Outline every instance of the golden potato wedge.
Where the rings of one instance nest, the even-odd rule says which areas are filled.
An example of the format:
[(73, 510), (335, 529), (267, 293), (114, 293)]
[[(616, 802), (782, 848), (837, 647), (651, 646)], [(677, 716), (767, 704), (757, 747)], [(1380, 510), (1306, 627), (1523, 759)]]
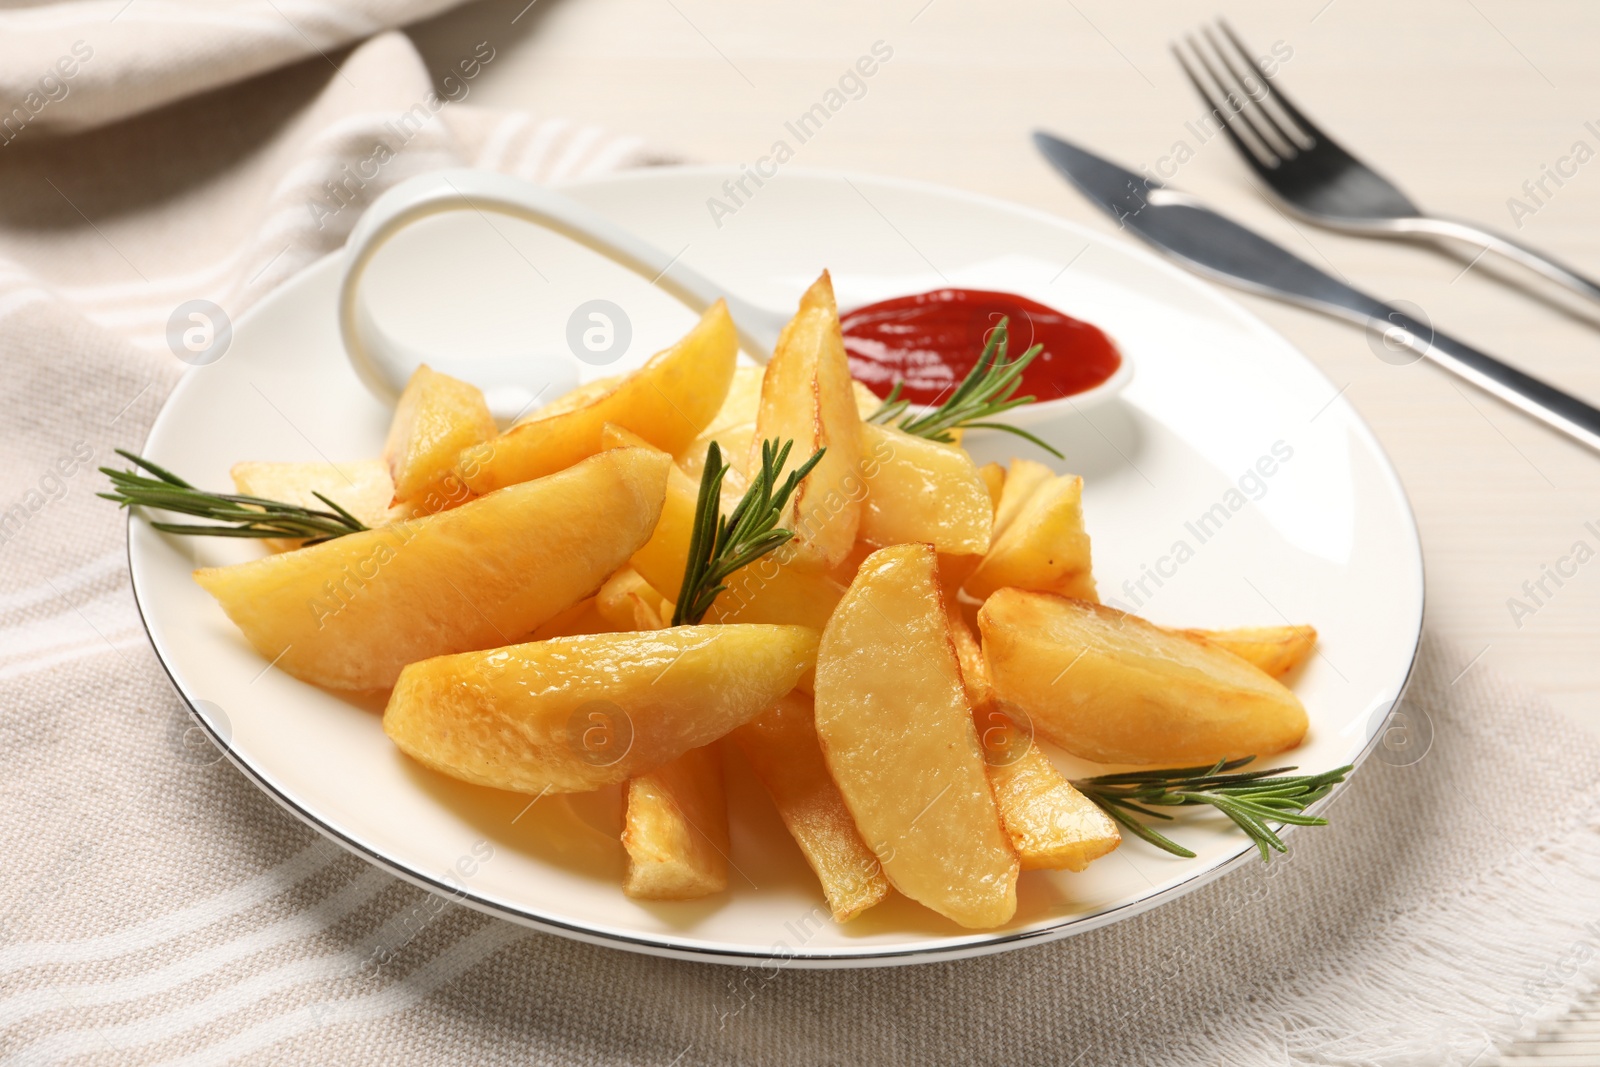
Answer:
[[(672, 601), (677, 597), (687, 560), (698, 496), (699, 484), (675, 465), (669, 473), (667, 491), (660, 518), (650, 539), (635, 556), (632, 565), (656, 589)], [(607, 424), (602, 433), (602, 444), (608, 448), (635, 445), (651, 446), (636, 434), (613, 424)], [(743, 481), (732, 472), (723, 481), (722, 504), (724, 511), (732, 512), (743, 489)]]
[[(325, 511), (328, 506), (314, 495), (320, 492), (352, 514), (361, 523), (375, 529), (412, 516), (411, 505), (393, 503), (394, 489), (387, 465), (380, 459), (337, 464), (325, 463), (245, 462), (235, 464), (229, 471), (237, 493)], [(301, 547), (301, 539), (267, 538), (262, 541), (271, 551), (284, 551)]]
[[(952, 642), (956, 651), (963, 687), (973, 712), (974, 725), (993, 786), (996, 770), (1026, 756), (1035, 747), (1031, 732), (1018, 727), (1012, 718), (1000, 710), (978, 638), (960, 610), (952, 609), (949, 614)], [(1003, 824), (1007, 822), (1006, 801), (1011, 798), (996, 786), (996, 800)]]
[[(980, 561), (982, 556), (972, 555), (954, 555), (938, 553), (938, 566), (941, 586), (948, 604), (953, 608), (963, 583)], [(865, 541), (859, 541), (844, 561), (829, 570), (829, 575), (843, 586), (848, 586), (858, 572), (861, 563), (881, 546)]]
[(655, 769), (628, 780), (622, 842), (628, 859), (623, 891), (634, 899), (673, 901), (696, 899), (723, 891), (727, 884), (728, 821), (720, 760), (713, 746), (693, 749)]
[(721, 429), (716, 432), (702, 435), (691, 444), (680, 462), (680, 467), (697, 485), (704, 469), (710, 443), (714, 441), (719, 445), (724, 462), (738, 474), (741, 483), (745, 482), (750, 474), (748, 464), (755, 436), (756, 426), (754, 420)]
[(984, 558), (980, 555), (951, 555), (939, 553), (939, 571), (942, 590), (948, 602), (955, 603), (964, 585)]
[(818, 636), (815, 630), (792, 625), (682, 626), (654, 631), (565, 637), (412, 663), (401, 674), (384, 712), (383, 729), (407, 755), (436, 770), (474, 784), (530, 793), (587, 791), (635, 777), (713, 741), (771, 707), (814, 662)]
[(519, 422), (531, 422), (580, 409), (613, 391), (624, 379), (625, 375), (611, 375), (592, 380), (576, 387), (520, 418)]
[(393, 478), (395, 502), (410, 503), (420, 515), (435, 512), (464, 503), (471, 495), (455, 466), (463, 450), (495, 437), (498, 429), (482, 392), (476, 386), (434, 371), (424, 363), (415, 370), (400, 398), (390, 425), (383, 456)]
[(596, 597), (588, 597), (569, 607), (535, 629), (528, 639), (535, 641), (541, 641), (556, 637), (616, 632), (614, 628), (599, 611)]
[[(659, 628), (668, 628), (672, 626), (676, 605), (671, 601), (663, 599), (651, 610), (659, 616)], [(639, 622), (641, 629), (647, 628), (647, 623), (652, 622), (649, 615), (641, 614), (636, 611), (636, 618)]]
[(1037, 489), (1056, 476), (1050, 468), (1038, 462), (1014, 457), (1002, 480), (1000, 494), (995, 504), (995, 517), (992, 538), (997, 539), (1029, 503)]
[(992, 507), (998, 510), (1006, 479), (1006, 469), (998, 463), (990, 462), (979, 468), (979, 474), (984, 482), (990, 498)]
[[(650, 540), (633, 557), (632, 566), (669, 601), (676, 601), (685, 569), (698, 498), (699, 484), (676, 465), (669, 473), (667, 491), (660, 518)], [(723, 480), (721, 499), (723, 511), (729, 514), (737, 506), (745, 488), (742, 478), (731, 471)], [(642, 438), (623, 428), (608, 423), (602, 436), (606, 448), (645, 443)]]
[(600, 440), (602, 450), (626, 447), (639, 447), (663, 451), (640, 435), (618, 424), (608, 422), (602, 427)]
[(994, 508), (987, 487), (975, 464), (963, 449), (872, 424), (863, 424), (862, 433), (866, 488), (859, 530), (860, 538), (882, 546), (919, 542), (932, 544), (940, 553), (980, 555), (989, 550)]
[(829, 568), (828, 575), (841, 585), (841, 590), (853, 580), (862, 562), (881, 546), (859, 539), (849, 553), (837, 564)]
[[(795, 558), (799, 553), (787, 545), (727, 578), (727, 592), (720, 596), (706, 616), (709, 622), (762, 622), (807, 625), (820, 631), (845, 588), (811, 564)], [(679, 592), (686, 563), (700, 487), (678, 468), (669, 472), (668, 486), (660, 520), (648, 543), (630, 560), (634, 569), (672, 604)], [(723, 483), (722, 508), (730, 513), (745, 490), (741, 480), (731, 471)], [(624, 430), (608, 425), (605, 435), (609, 446), (628, 442), (635, 436)]]
[(1000, 493), (995, 502), (995, 514), (992, 539), (997, 540), (1027, 505), (1038, 488), (1055, 477), (1054, 472), (1044, 464), (1014, 457), (1002, 480)]
[[(956, 652), (963, 688), (973, 712), (974, 723), (1003, 825), (1008, 823), (1007, 801), (1013, 799), (1012, 794), (1002, 791), (996, 782), (996, 770), (1024, 757), (1033, 749), (1034, 741), (1031, 732), (1019, 728), (1011, 717), (1000, 710), (980, 643), (964, 613), (953, 605), (949, 605), (949, 622), (953, 646)], [(1014, 847), (1018, 836), (1012, 833)]]
[(647, 540), (658, 516), (671, 461), (665, 454), (642, 449), (617, 449), (595, 456), (566, 471), (469, 502), (461, 507), (246, 563), (197, 570), (194, 575), (261, 655), (295, 678), (331, 688), (357, 690), (392, 686), (405, 665), (427, 657), (503, 645), (520, 638), (593, 591)]
[(785, 510), (782, 523), (795, 531), (794, 549), (809, 560), (829, 567), (843, 559), (855, 543), (865, 488), (862, 476), (862, 422), (858, 413), (829, 276), (825, 271), (802, 299), (800, 311), (783, 329), (764, 375), (756, 425), (746, 470), (759, 472), (764, 441), (794, 441), (786, 469), (797, 468), (819, 449), (826, 449), (824, 457), (800, 485)]
[(1000, 818), (1023, 869), (1067, 869), (1081, 872), (1088, 863), (1117, 847), (1120, 839), (1115, 822), (1073, 787), (1035, 743), (1033, 738), (998, 708), (979, 642), (960, 611), (951, 611), (950, 625), (965, 690), (974, 712), (974, 720)]
[(777, 623), (809, 626), (819, 631), (824, 627), (846, 587), (812, 564), (787, 553), (781, 549), (730, 575), (724, 592), (719, 595), (706, 617), (709, 622)]
[(960, 617), (967, 625), (970, 631), (976, 635), (979, 631), (977, 617), (981, 604), (967, 600), (960, 600), (947, 603), (951, 610), (952, 617)]
[(865, 845), (823, 758), (816, 732), (812, 699), (798, 692), (784, 697), (771, 709), (735, 730), (731, 736), (772, 798), (786, 826), (819, 880), (836, 922), (847, 922), (886, 897), (890, 886), (874, 853)]
[[(787, 624), (807, 626), (821, 632), (846, 587), (812, 563), (792, 557), (785, 547), (729, 576), (726, 586), (705, 616), (705, 622)], [(808, 670), (797, 682), (797, 687), (808, 693), (813, 690), (814, 675)]]
[(820, 275), (802, 295), (798, 307), (798, 311), (820, 310), (837, 315), (838, 309), (830, 274), (825, 268)]
[[(980, 713), (994, 705), (994, 695), (980, 643), (958, 606), (947, 599), (946, 604), (953, 648), (956, 654), (961, 679), (969, 704), (975, 713)], [(983, 729), (980, 718), (980, 743)]]
[(679, 467), (698, 485), (704, 466), (709, 445), (713, 440), (718, 443), (725, 461), (739, 473), (741, 480), (747, 476), (747, 463), (759, 408), (760, 393), (764, 375), (764, 367), (738, 366), (722, 406), (705, 429), (678, 457)]
[(1002, 589), (988, 599), (978, 614), (988, 672), (1002, 708), (1017, 707), (1041, 734), (1073, 754), (1105, 763), (1196, 765), (1239, 756), (1272, 754), (1299, 745), (1308, 727), (1307, 713), (1294, 694), (1262, 671), (1220, 648), (1162, 629), (1138, 617), (1093, 603), (1015, 589)]
[(1098, 598), (1091, 568), (1090, 540), (1084, 528), (1081, 503), (1082, 478), (1068, 475), (1049, 479), (1037, 487), (1024, 505), (1010, 518), (964, 586), (968, 593), (982, 601), (999, 589), (1009, 587), (1050, 593), (1097, 602)]
[(1117, 848), (1121, 838), (1116, 824), (1104, 811), (1077, 790), (1036, 745), (1026, 745), (1014, 750), (1014, 755), (989, 765), (989, 776), (1003, 824), (1023, 869), (1062, 869), (1081, 872), (1093, 861)]
[(1241, 628), (1226, 630), (1185, 629), (1179, 632), (1214, 644), (1244, 659), (1275, 678), (1282, 678), (1299, 666), (1314, 649), (1318, 636), (1316, 629), (1309, 625), (1287, 625), (1281, 626)]
[(852, 380), (852, 390), (855, 398), (857, 410), (860, 417), (864, 421), (874, 414), (882, 405), (882, 400), (869, 388), (858, 380)]
[(757, 366), (737, 366), (734, 371), (727, 393), (719, 409), (702, 432), (702, 438), (739, 426), (754, 425), (758, 415), (765, 368)]
[(676, 465), (669, 470), (662, 509), (657, 524), (650, 537), (631, 559), (631, 566), (660, 594), (670, 601), (676, 601), (682, 583), (692, 534), (699, 486)]
[(737, 336), (724, 304), (719, 300), (681, 341), (656, 355), (640, 369), (581, 407), (515, 424), (510, 430), (462, 452), (457, 465), (469, 489), (480, 494), (561, 470), (602, 449), (602, 431), (608, 421), (627, 428), (669, 453), (678, 454), (698, 435), (720, 407), (731, 379), (737, 354)]
[(935, 554), (927, 544), (883, 548), (868, 558), (831, 617), (819, 647), (815, 688), (816, 727), (826, 763), (864, 839), (876, 854), (890, 883), (902, 893), (965, 927), (982, 928), (1004, 924), (1015, 913), (1018, 860), (1001, 825), (961, 678), (939, 587)]
[[(633, 568), (625, 566), (608, 578), (594, 598), (596, 610), (614, 632), (663, 629), (669, 624), (672, 605)], [(669, 617), (663, 621), (664, 609)]]

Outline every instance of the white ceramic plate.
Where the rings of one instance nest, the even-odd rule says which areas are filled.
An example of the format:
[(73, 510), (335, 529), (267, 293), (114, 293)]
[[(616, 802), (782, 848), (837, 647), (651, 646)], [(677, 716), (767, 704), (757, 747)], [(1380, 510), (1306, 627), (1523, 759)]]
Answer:
[[(1414, 522), (1397, 476), (1367, 428), (1324, 376), (1288, 343), (1231, 300), (1140, 249), (1028, 209), (923, 184), (787, 169), (717, 227), (705, 204), (735, 172), (718, 168), (655, 169), (566, 187), (566, 192), (761, 304), (785, 309), (823, 265), (832, 270), (842, 306), (947, 284), (1014, 291), (1101, 325), (1137, 364), (1136, 378), (1118, 399), (1037, 427), (1086, 479), (1085, 510), (1103, 597), (1163, 623), (1212, 627), (1311, 621), (1323, 635), (1319, 652), (1296, 682), (1313, 727), (1292, 762), (1316, 772), (1361, 759), (1409, 675), (1423, 615), (1423, 572)], [(1184, 861), (1132, 840), (1082, 874), (1030, 872), (1021, 877), (1016, 920), (996, 932), (968, 932), (900, 898), (841, 928), (830, 921), (815, 881), (750, 773), (729, 760), (733, 848), (729, 891), (704, 902), (646, 905), (622, 895), (617, 792), (540, 800), (463, 785), (412, 764), (382, 735), (379, 703), (358, 703), (288, 678), (256, 655), (189, 574), (192, 566), (244, 560), (262, 552), (254, 543), (163, 536), (134, 518), (129, 533), (133, 586), (154, 647), (180, 691), (232, 760), (270, 795), (323, 833), (397, 875), (493, 914), (584, 940), (668, 956), (747, 964), (782, 956), (795, 966), (876, 965), (980, 954), (1085, 931), (1175, 897), (1255, 853), (1222, 819), (1190, 818), (1172, 832), (1199, 855)], [(230, 464), (244, 459), (350, 460), (378, 455), (389, 415), (360, 385), (341, 352), (334, 311), (340, 261), (320, 261), (238, 320), (227, 354), (183, 379), (154, 425), (144, 453), (204, 486), (227, 487)], [(429, 220), (402, 234), (372, 267), (369, 296), (386, 325), (425, 352), (563, 346), (568, 314), (585, 299), (606, 298), (626, 309), (635, 337), (623, 360), (590, 375), (630, 368), (685, 331), (695, 316), (642, 280), (600, 263), (576, 263), (558, 238), (521, 223), (464, 212)], [(1045, 458), (1025, 443), (991, 433), (968, 438), (978, 459)], [(1060, 757), (1072, 774), (1096, 770)]]

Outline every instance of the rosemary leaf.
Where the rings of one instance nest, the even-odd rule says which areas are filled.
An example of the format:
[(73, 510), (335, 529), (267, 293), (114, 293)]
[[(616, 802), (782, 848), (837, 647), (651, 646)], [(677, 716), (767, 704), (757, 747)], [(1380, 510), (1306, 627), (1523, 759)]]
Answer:
[(1130, 812), (1169, 821), (1172, 817), (1151, 808), (1207, 805), (1227, 816), (1253, 841), (1265, 862), (1270, 860), (1272, 851), (1283, 853), (1288, 849), (1271, 823), (1307, 826), (1327, 825), (1327, 819), (1303, 813), (1307, 807), (1328, 795), (1351, 770), (1350, 765), (1316, 775), (1289, 776), (1290, 767), (1240, 772), (1254, 757), (1245, 757), (1204, 766), (1123, 772), (1074, 781), (1073, 785), (1117, 822), (1137, 836), (1173, 854), (1192, 859), (1194, 853), (1131, 817)]
[(215, 524), (150, 523), (155, 530), (182, 535), (246, 538), (283, 538), (303, 540), (308, 545), (368, 529), (352, 514), (320, 492), (313, 494), (330, 509), (324, 511), (251, 496), (214, 493), (199, 489), (151, 461), (119, 448), (117, 452), (138, 469), (117, 470), (103, 466), (99, 469), (111, 479), (113, 491), (95, 494), (125, 507), (137, 506), (209, 519)]
[(908, 417), (909, 401), (902, 398), (903, 382), (897, 381), (889, 394), (866, 421), (893, 426), (901, 431), (941, 442), (953, 442), (953, 431), (962, 428), (981, 428), (998, 430), (1019, 436), (1060, 458), (1064, 458), (1061, 452), (1033, 434), (1007, 423), (990, 421), (997, 415), (1035, 401), (1033, 396), (1014, 397), (1021, 384), (1021, 374), (1043, 349), (1043, 345), (1034, 345), (1014, 360), (1007, 359), (1009, 338), (1008, 319), (1003, 318), (990, 334), (980, 358), (959, 386), (938, 407)]
[(761, 470), (729, 516), (720, 515), (720, 489), (729, 469), (715, 440), (709, 445), (699, 490), (686, 565), (673, 617), (673, 625), (698, 624), (722, 591), (727, 577), (791, 540), (794, 532), (777, 525), (786, 504), (798, 486), (821, 459), (825, 450), (821, 448), (779, 485), (776, 481), (792, 449), (793, 442), (763, 441)]

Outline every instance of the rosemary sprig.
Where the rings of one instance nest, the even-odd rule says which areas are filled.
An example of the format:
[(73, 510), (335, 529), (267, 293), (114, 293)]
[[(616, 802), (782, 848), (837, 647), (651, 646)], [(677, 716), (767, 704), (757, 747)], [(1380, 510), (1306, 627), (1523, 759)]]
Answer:
[(348, 511), (318, 491), (313, 494), (330, 509), (324, 511), (251, 496), (214, 493), (197, 488), (156, 464), (119, 448), (117, 453), (153, 477), (148, 477), (136, 471), (99, 467), (113, 482), (114, 491), (95, 494), (125, 507), (137, 505), (205, 518), (224, 525), (186, 524), (152, 521), (152, 528), (175, 534), (250, 538), (278, 537), (304, 540), (309, 545), (368, 529)]
[(791, 540), (794, 531), (776, 525), (784, 507), (800, 483), (821, 459), (826, 449), (820, 449), (777, 486), (777, 478), (791, 451), (793, 441), (765, 440), (762, 445), (762, 468), (730, 516), (720, 515), (720, 489), (728, 470), (716, 441), (709, 445), (701, 480), (686, 567), (672, 621), (673, 625), (698, 624), (725, 587), (723, 579)]
[(980, 359), (955, 391), (936, 408), (907, 418), (908, 400), (902, 398), (903, 380), (896, 382), (889, 395), (868, 418), (869, 422), (894, 425), (900, 431), (943, 442), (953, 441), (951, 430), (958, 428), (987, 428), (1007, 432), (1026, 439), (1059, 458), (1064, 458), (1062, 453), (1036, 436), (1014, 425), (989, 420), (1006, 411), (1034, 402), (1034, 396), (1014, 397), (1021, 384), (1021, 373), (1044, 349), (1038, 343), (1013, 360), (1008, 360), (1009, 320), (1003, 317), (990, 334)]
[(1286, 776), (1295, 766), (1234, 773), (1255, 757), (1221, 761), (1214, 765), (1110, 774), (1074, 781), (1073, 785), (1123, 826), (1146, 841), (1173, 854), (1192, 859), (1195, 854), (1130, 816), (1131, 812), (1154, 819), (1171, 820), (1172, 816), (1152, 810), (1148, 806), (1211, 805), (1234, 821), (1254, 841), (1264, 861), (1271, 861), (1270, 849), (1282, 853), (1287, 848), (1268, 822), (1309, 826), (1327, 824), (1327, 819), (1303, 814), (1305, 808), (1324, 797), (1353, 769), (1349, 765), (1312, 776)]

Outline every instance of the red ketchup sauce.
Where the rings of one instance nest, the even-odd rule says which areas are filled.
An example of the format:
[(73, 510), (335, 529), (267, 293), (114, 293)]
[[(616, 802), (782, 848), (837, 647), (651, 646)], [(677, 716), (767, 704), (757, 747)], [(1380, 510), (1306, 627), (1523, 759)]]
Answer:
[(1019, 295), (981, 290), (943, 289), (887, 300), (844, 313), (841, 322), (852, 375), (881, 397), (888, 394), (897, 380), (904, 380), (902, 396), (918, 405), (937, 405), (962, 381), (981, 356), (989, 332), (1003, 316), (1009, 318), (1008, 356), (1014, 359), (1038, 342), (1044, 349), (1024, 370), (1018, 395), (1031, 395), (1042, 401), (1083, 393), (1110, 378), (1120, 366), (1121, 356), (1112, 341), (1098, 328)]

